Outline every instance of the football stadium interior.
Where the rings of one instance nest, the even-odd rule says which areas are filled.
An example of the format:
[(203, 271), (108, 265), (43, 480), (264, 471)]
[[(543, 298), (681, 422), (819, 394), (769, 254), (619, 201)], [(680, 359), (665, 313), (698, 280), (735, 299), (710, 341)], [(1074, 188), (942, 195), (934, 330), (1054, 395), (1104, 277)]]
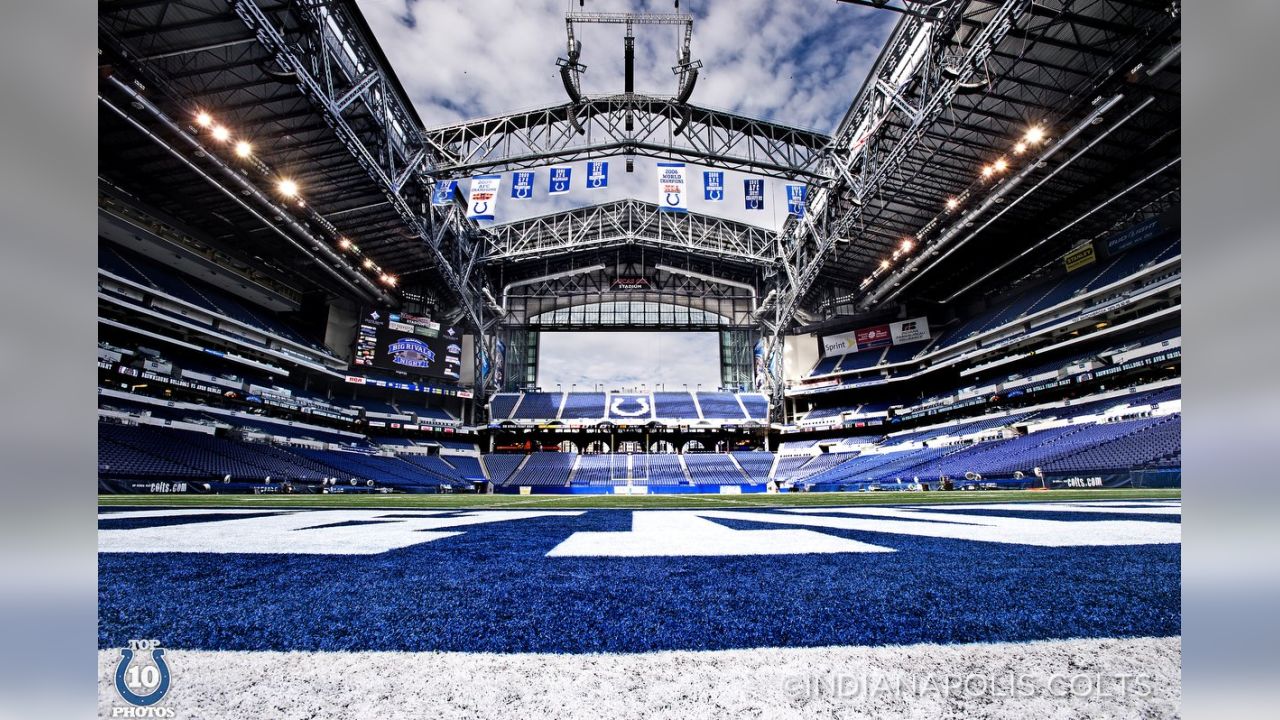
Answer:
[[(101, 492), (359, 492), (638, 493), (1058, 486), (1177, 487), (1180, 481), (1179, 20), (1162, 2), (909, 2), (880, 11), (898, 16), (870, 73), (831, 135), (697, 106), (693, 13), (605, 13), (571, 7), (560, 70), (567, 101), (551, 107), (426, 128), (358, 7), (347, 2), (180, 1), (100, 3), (98, 321)], [(566, 330), (623, 333), (642, 329), (719, 335), (718, 384), (677, 385), (662, 377), (550, 388), (539, 381), (540, 339)], [(656, 23), (682, 31), (669, 96), (634, 90), (634, 34)], [(626, 64), (623, 86), (599, 96), (581, 91), (584, 27), (616, 26)]]
[[(372, 0), (101, 0), (98, 4), (97, 315), (100, 707), (105, 717), (170, 701), (183, 717), (1177, 717), (1181, 694), (1181, 16), (1177, 0), (799, 0), (794, 3), (547, 0), (460, 19), (482, 3)], [(929, 696), (916, 706), (874, 697), (848, 715), (817, 667), (912, 676), (942, 667), (955, 672), (1132, 670), (1151, 692), (1092, 695), (1063, 710), (1039, 695), (987, 703)], [(466, 25), (524, 82), (545, 79), (550, 100), (532, 108), (491, 89), (496, 60), (435, 50)], [(765, 82), (733, 81), (739, 49), (784, 41), (791, 55), (754, 72), (785, 89), (778, 108), (754, 103)], [(824, 128), (801, 100), (843, 85)]]

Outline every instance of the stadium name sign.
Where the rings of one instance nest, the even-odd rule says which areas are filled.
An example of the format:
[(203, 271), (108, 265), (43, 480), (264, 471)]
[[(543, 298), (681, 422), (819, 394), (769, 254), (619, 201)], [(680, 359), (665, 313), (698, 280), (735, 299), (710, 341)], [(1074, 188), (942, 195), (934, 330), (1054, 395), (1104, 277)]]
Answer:
[(651, 289), (651, 284), (647, 278), (641, 277), (620, 277), (612, 280), (611, 289), (612, 292), (647, 290)]

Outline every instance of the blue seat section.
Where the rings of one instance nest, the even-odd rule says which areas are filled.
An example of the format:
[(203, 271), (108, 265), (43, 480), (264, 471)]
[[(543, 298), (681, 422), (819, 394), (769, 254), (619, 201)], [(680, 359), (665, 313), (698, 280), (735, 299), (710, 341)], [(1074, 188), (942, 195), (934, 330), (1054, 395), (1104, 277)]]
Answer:
[(556, 418), (563, 398), (563, 393), (525, 393), (524, 398), (515, 412), (511, 419), (523, 419), (532, 420)]
[(1180, 254), (1180, 237), (1171, 237), (1145, 243), (1113, 258), (1107, 258), (1053, 280), (1030, 287), (967, 319), (943, 333), (935, 347), (940, 348), (956, 344), (978, 333), (990, 331), (1064, 302), (1079, 294), (1099, 289), (1128, 277), (1155, 263), (1166, 260)]
[(491, 454), (483, 456), (483, 465), (488, 471), (489, 480), (496, 484), (503, 484), (526, 457), (522, 454)]
[(773, 452), (757, 451), (736, 451), (731, 454), (749, 477), (752, 483), (763, 483), (768, 481), (768, 477), (774, 461), (774, 456)]
[(826, 408), (816, 408), (808, 413), (804, 418), (806, 420), (813, 420), (829, 418), (835, 418), (846, 412), (851, 412), (857, 409), (858, 406), (837, 406)]
[(490, 416), (491, 420), (500, 420), (509, 419), (512, 411), (521, 397), (517, 392), (513, 394), (496, 394), (492, 397), (490, 405)]
[(604, 486), (626, 485), (628, 481), (627, 455), (613, 454), (588, 454), (581, 457), (573, 481), (573, 485)]
[(399, 455), (400, 459), (423, 470), (429, 476), (439, 480), (441, 484), (448, 484), (458, 487), (468, 487), (471, 483), (469, 479), (465, 477), (453, 466), (447, 463), (438, 456), (428, 456), (412, 454)]
[(111, 247), (101, 240), (98, 248), (99, 268), (108, 272), (187, 302), (213, 314), (231, 318), (256, 329), (319, 351), (331, 354), (320, 342), (306, 338), (290, 326), (276, 319), (270, 311), (263, 309), (252, 309), (226, 292), (200, 280), (183, 276), (176, 271), (141, 255), (122, 248)]
[(680, 456), (673, 454), (645, 454), (634, 456), (632, 470), (633, 484), (642, 485), (672, 485), (687, 484), (686, 476), (680, 462)]
[(587, 392), (581, 393), (571, 392), (566, 395), (562, 419), (601, 419), (605, 417), (605, 393)]
[(98, 426), (99, 442), (99, 474), (103, 477), (138, 479), (152, 477), (199, 479), (220, 479), (227, 475), (238, 481), (264, 480), (269, 477), (275, 480), (315, 481), (334, 475), (333, 468), (321, 463), (310, 462), (297, 454), (271, 445), (217, 437), (201, 432), (144, 425), (136, 426), (102, 422)]
[(743, 420), (747, 419), (734, 393), (706, 392), (696, 392), (697, 401), (701, 408), (704, 419)]
[(475, 442), (455, 440), (442, 440), (435, 440), (442, 448), (457, 450), (463, 450), (476, 451), (478, 448)]
[(441, 456), (441, 460), (454, 468), (456, 475), (466, 481), (479, 480), (484, 480), (485, 477), (478, 458), (470, 456), (448, 455), (446, 456)]
[(528, 461), (506, 480), (506, 485), (554, 486), (568, 486), (571, 470), (577, 457), (576, 453), (548, 452), (541, 452), (528, 455)]
[(684, 460), (690, 478), (694, 484), (706, 484), (725, 485), (744, 484), (749, 480), (735, 464), (729, 455), (720, 453), (709, 453), (705, 454), (684, 454)]
[(371, 480), (378, 484), (407, 491), (419, 491), (453, 484), (450, 480), (428, 473), (422, 468), (401, 458), (346, 451), (298, 448), (297, 453), (338, 469), (337, 477), (342, 484), (353, 478), (358, 481)]
[(870, 368), (878, 364), (885, 351), (884, 347), (871, 349), (847, 354), (840, 356), (841, 359), (836, 369), (840, 372)]
[(904, 362), (908, 361), (924, 350), (930, 341), (927, 340), (914, 343), (909, 343), (891, 346), (886, 353), (881, 364), (890, 364)]
[(1156, 464), (1175, 456), (1180, 459), (1181, 414), (1174, 414), (1146, 422), (1114, 423), (1099, 427), (1126, 425), (1130, 426), (1108, 434), (1114, 436), (1102, 442), (1095, 442), (1071, 454), (1061, 456), (1047, 463), (1043, 468), (1047, 471), (1081, 472), (1136, 469)]
[(413, 406), (404, 402), (399, 402), (398, 405), (402, 410), (410, 411), (420, 418), (432, 419), (446, 421), (455, 421), (458, 419), (442, 408)]
[(836, 366), (843, 356), (837, 355), (820, 358), (809, 374), (812, 376), (827, 374), (835, 371)]
[(745, 393), (738, 396), (746, 410), (749, 418), (754, 420), (767, 421), (769, 417), (769, 407), (768, 400), (763, 394)]
[(679, 391), (675, 392), (653, 392), (654, 414), (657, 418), (670, 419), (698, 419), (698, 413), (692, 397), (688, 391)]

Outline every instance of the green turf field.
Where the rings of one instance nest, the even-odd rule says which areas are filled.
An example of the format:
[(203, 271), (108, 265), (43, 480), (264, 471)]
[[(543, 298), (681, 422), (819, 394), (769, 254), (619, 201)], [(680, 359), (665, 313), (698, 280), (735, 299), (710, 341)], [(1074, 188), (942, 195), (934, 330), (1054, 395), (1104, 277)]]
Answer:
[(907, 493), (803, 493), (724, 495), (699, 494), (618, 496), (612, 495), (363, 495), (349, 494), (307, 495), (103, 495), (99, 497), (99, 506), (159, 507), (304, 508), (399, 508), (468, 509), (536, 506), (551, 509), (639, 509), (741, 507), (832, 506), (993, 502), (1089, 500), (1181, 499), (1181, 490), (1096, 489), (1092, 490), (1015, 491), (970, 491)]

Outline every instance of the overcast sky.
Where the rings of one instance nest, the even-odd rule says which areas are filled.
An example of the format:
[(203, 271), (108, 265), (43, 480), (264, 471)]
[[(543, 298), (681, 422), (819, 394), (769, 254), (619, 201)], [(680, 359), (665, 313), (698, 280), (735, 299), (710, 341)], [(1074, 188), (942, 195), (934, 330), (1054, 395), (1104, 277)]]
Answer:
[(592, 389), (601, 382), (607, 390), (631, 388), (646, 384), (651, 391), (655, 382), (663, 382), (667, 389), (681, 389), (685, 383), (693, 390), (700, 383), (704, 389), (715, 389), (720, 385), (718, 336), (717, 332), (542, 332), (540, 338), (539, 384), (545, 390), (555, 390), (558, 383), (566, 390), (576, 383), (579, 390)]

